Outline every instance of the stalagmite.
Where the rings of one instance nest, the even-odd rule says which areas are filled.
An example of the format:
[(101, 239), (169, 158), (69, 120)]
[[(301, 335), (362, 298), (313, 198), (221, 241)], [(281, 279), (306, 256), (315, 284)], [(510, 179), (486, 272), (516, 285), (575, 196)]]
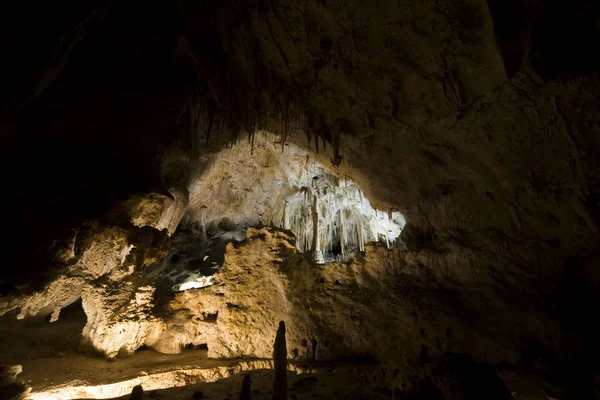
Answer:
[(129, 397), (129, 400), (142, 400), (143, 398), (143, 387), (140, 385), (138, 385), (133, 388), (131, 393)]
[(280, 321), (274, 345), (274, 374), (273, 393), (272, 400), (287, 400), (287, 361), (286, 332), (285, 323), (284, 321)]
[(252, 375), (248, 374), (244, 376), (242, 383), (242, 387), (240, 395), (240, 400), (251, 400), (251, 385), (252, 381), (251, 376)]

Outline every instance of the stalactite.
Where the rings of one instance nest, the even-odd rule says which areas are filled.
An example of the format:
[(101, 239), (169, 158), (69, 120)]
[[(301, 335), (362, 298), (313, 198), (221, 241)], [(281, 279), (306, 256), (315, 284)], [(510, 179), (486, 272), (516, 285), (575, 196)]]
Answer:
[(364, 251), (366, 244), (373, 241), (383, 240), (388, 247), (399, 235), (405, 223), (401, 213), (393, 212), (390, 217), (387, 212), (381, 212), (371, 207), (369, 202), (353, 182), (345, 180), (338, 180), (331, 175), (322, 175), (318, 178), (313, 178), (311, 184), (293, 191), (282, 199), (272, 221), (274, 225), (291, 230), (297, 238), (296, 245), (301, 252), (311, 251), (314, 261), (330, 259), (335, 245), (340, 244), (342, 256), (350, 256), (357, 251)]
[[(193, 131), (197, 133), (197, 127), (206, 128), (201, 119), (208, 118), (207, 140), (217, 133), (222, 134), (221, 130), (212, 129), (213, 125), (223, 120), (231, 125), (231, 130), (234, 135), (243, 132), (248, 135), (251, 142), (257, 130), (265, 129), (271, 120), (278, 119), (281, 123), (281, 148), (284, 152), (292, 131), (302, 121), (308, 121), (304, 124), (309, 146), (314, 138), (317, 153), (322, 149), (327, 150), (328, 142), (333, 146), (333, 162), (336, 166), (341, 163), (340, 148), (340, 139), (342, 134), (347, 133), (350, 127), (341, 123), (329, 128), (321, 116), (309, 117), (310, 112), (315, 113), (315, 109), (300, 101), (302, 89), (287, 77), (279, 76), (271, 71), (272, 66), (264, 60), (259, 50), (260, 44), (251, 18), (245, 18), (250, 13), (257, 13), (259, 26), (264, 23), (269, 24), (274, 16), (279, 19), (283, 19), (275, 2), (270, 0), (257, 0), (239, 5), (233, 15), (224, 16), (221, 8), (202, 1), (200, 16), (187, 8), (185, 3), (178, 2), (179, 10), (186, 29), (190, 34), (186, 36), (193, 51), (199, 71), (197, 102), (201, 109), (195, 113), (197, 121), (193, 122)], [(221, 54), (207, 53), (204, 49), (222, 48), (222, 43), (229, 43)], [(196, 38), (207, 38), (207, 43), (199, 42)], [(222, 20), (231, 21), (227, 24), (218, 24)], [(192, 147), (199, 147), (194, 138)]]
[(324, 260), (321, 248), (320, 232), (321, 232), (319, 225), (319, 214), (318, 209), (319, 203), (318, 196), (318, 192), (312, 195), (311, 210), (313, 225), (313, 230), (312, 253), (312, 257), (313, 261), (320, 264), (324, 263)]

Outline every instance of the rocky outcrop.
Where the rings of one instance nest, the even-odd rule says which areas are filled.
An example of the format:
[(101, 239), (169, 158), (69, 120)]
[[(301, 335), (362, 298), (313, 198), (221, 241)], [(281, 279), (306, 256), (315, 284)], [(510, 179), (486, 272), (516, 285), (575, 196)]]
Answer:
[(60, 276), (50, 283), (43, 291), (35, 292), (29, 296), (17, 297), (18, 300), (12, 302), (12, 307), (21, 309), (17, 317), (19, 319), (40, 315), (47, 315), (51, 313), (50, 322), (56, 321), (59, 317), (61, 309), (66, 307), (74, 302), (81, 297), (81, 293), (84, 285), (85, 280), (80, 277)]
[(153, 315), (155, 287), (144, 282), (142, 268), (163, 258), (168, 254), (164, 248), (166, 235), (150, 228), (125, 228), (94, 222), (81, 228), (74, 240), (72, 255), (65, 263), (54, 271), (55, 277), (39, 290), (28, 287), (22, 288), (22, 293), (0, 298), (0, 315), (19, 308), (18, 318), (49, 316), (49, 321), (54, 322), (59, 319), (61, 310), (81, 298), (88, 322), (82, 332), (84, 344), (110, 357), (129, 354), (151, 339), (153, 332), (159, 332), (164, 328), (161, 319)]
[[(272, 354), (271, 332), (276, 330), (276, 321), (285, 320), (288, 330), (288, 358), (309, 360), (354, 359), (372, 359), (395, 362), (434, 358), (448, 351), (467, 352), (479, 361), (525, 364), (538, 355), (530, 353), (530, 342), (539, 343), (551, 352), (558, 350), (560, 332), (557, 323), (542, 313), (520, 304), (524, 297), (507, 300), (493, 278), (471, 266), (482, 262), (486, 255), (449, 241), (442, 246), (432, 242), (421, 243), (420, 249), (387, 248), (382, 244), (368, 245), (365, 253), (349, 263), (329, 263), (316, 267), (299, 253), (290, 234), (279, 230), (249, 228), (245, 242), (227, 244), (224, 265), (213, 276), (215, 284), (209, 287), (178, 292), (161, 292), (161, 303), (156, 303), (154, 277), (140, 272), (151, 241), (137, 241), (124, 263), (101, 277), (96, 277), (101, 258), (91, 265), (90, 273), (77, 278), (57, 278), (42, 292), (29, 297), (30, 301), (8, 300), (29, 314), (58, 310), (70, 300), (63, 295), (69, 292), (75, 301), (79, 292), (68, 291), (74, 287), (80, 288), (87, 323), (83, 332), (84, 342), (109, 357), (130, 354), (144, 344), (164, 353), (179, 353), (186, 345), (207, 346), (209, 356), (217, 358), (249, 357), (270, 358)], [(108, 252), (108, 246), (75, 246), (83, 253), (96, 251), (113, 262), (126, 246), (116, 239), (114, 252)], [(458, 270), (449, 267), (448, 260), (465, 266)], [(113, 238), (118, 230), (107, 228), (106, 237)], [(488, 259), (489, 270), (499, 267)], [(89, 237), (105, 237), (95, 230)], [(86, 271), (84, 264), (73, 271)], [(90, 254), (85, 260), (95, 260)]]
[(468, 352), (477, 360), (494, 363), (503, 362), (522, 365), (530, 362), (529, 343), (534, 341), (556, 351), (560, 333), (556, 322), (541, 313), (520, 306), (517, 299), (509, 301), (496, 289), (494, 279), (471, 271), (467, 279), (447, 268), (446, 260), (451, 257), (476, 261), (477, 253), (465, 253), (462, 247), (409, 251), (396, 248), (389, 250), (383, 245), (369, 245), (364, 255), (349, 263), (329, 263), (317, 267), (298, 253), (288, 233), (270, 229), (249, 229), (246, 242), (228, 245), (224, 265), (214, 276), (215, 285), (166, 295), (171, 297), (160, 309), (152, 311), (145, 304), (134, 307), (147, 310), (139, 314), (123, 304), (138, 295), (134, 286), (118, 289), (125, 294), (114, 304), (101, 300), (112, 296), (100, 287), (89, 291), (101, 302), (93, 307), (109, 315), (98, 326), (103, 328), (97, 348), (110, 349), (109, 354), (114, 355), (125, 343), (120, 329), (126, 326), (129, 338), (125, 347), (129, 351), (143, 343), (163, 353), (179, 353), (188, 343), (194, 346), (207, 345), (209, 358), (251, 357), (272, 358), (272, 347), (269, 331), (276, 331), (276, 321), (286, 320), (288, 358), (309, 360), (354, 359), (376, 359), (383, 362), (405, 360), (433, 359), (449, 351)]
[[(84, 286), (88, 282), (115, 271), (119, 267), (125, 264), (126, 260), (134, 246), (128, 241), (128, 232), (124, 229), (113, 226), (102, 226), (94, 222), (81, 228), (74, 239), (74, 243), (66, 243), (67, 249), (58, 249), (59, 258), (63, 263), (52, 272), (55, 278), (50, 280), (41, 290), (34, 290), (30, 288), (24, 288), (23, 293), (5, 297), (0, 300), (0, 315), (20, 307), (19, 319), (39, 315), (44, 316), (51, 314), (51, 321), (57, 320), (61, 309), (71, 304), (80, 298)], [(72, 255), (64, 257), (62, 253), (67, 254)]]
[(0, 365), (0, 397), (9, 400), (24, 400), (28, 398), (31, 388), (22, 383), (17, 380), (17, 376), (22, 372), (22, 365)]
[(164, 323), (152, 313), (154, 302), (153, 295), (155, 289), (151, 286), (139, 286), (140, 276), (134, 276), (117, 282), (98, 282), (93, 285), (86, 286), (82, 295), (82, 305), (87, 317), (87, 323), (82, 332), (83, 343), (89, 345), (95, 350), (103, 353), (110, 358), (129, 355), (143, 345), (152, 343), (152, 339), (164, 329)]
[(134, 195), (127, 201), (126, 206), (128, 210), (131, 223), (135, 226), (141, 227), (148, 226), (157, 227), (165, 210), (172, 207), (173, 201), (168, 196), (156, 193), (147, 193), (149, 194), (138, 195)]
[(117, 267), (123, 264), (130, 251), (133, 246), (127, 242), (127, 231), (118, 227), (105, 227), (94, 224), (86, 230), (82, 230), (76, 244), (75, 255), (79, 259), (78, 262), (82, 267), (82, 274), (94, 279), (109, 273)]
[(151, 193), (139, 195), (135, 195), (127, 201), (125, 206), (127, 209), (131, 223), (135, 226), (141, 227), (148, 226), (152, 227), (160, 231), (164, 229), (171, 235), (175, 232), (185, 212), (188, 205), (188, 195), (187, 190), (172, 188), (169, 191), (172, 197), (155, 193)]

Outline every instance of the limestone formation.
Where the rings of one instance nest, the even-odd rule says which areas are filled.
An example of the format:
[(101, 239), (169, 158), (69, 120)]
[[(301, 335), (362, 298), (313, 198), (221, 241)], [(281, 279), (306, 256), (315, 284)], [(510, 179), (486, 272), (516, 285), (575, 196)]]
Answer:
[(273, 356), (274, 362), (274, 370), (273, 391), (272, 400), (287, 400), (287, 355), (286, 332), (285, 322), (280, 320), (274, 344)]
[(117, 227), (106, 227), (98, 226), (94, 224), (87, 229), (80, 232), (76, 243), (75, 254), (79, 260), (78, 262), (84, 269), (83, 273), (92, 278), (97, 278), (107, 274), (119, 266), (123, 264), (133, 246), (127, 242), (127, 233), (124, 229)]
[(10, 400), (24, 400), (28, 398), (31, 388), (18, 381), (17, 376), (22, 373), (23, 369), (21, 365), (0, 365), (0, 398)]
[[(45, 316), (51, 314), (51, 322), (56, 321), (59, 317), (61, 309), (73, 303), (81, 297), (83, 289), (87, 283), (102, 276), (113, 273), (120, 277), (128, 275), (128, 268), (121, 272), (118, 271), (119, 267), (123, 267), (134, 246), (128, 240), (128, 234), (126, 230), (113, 226), (102, 226), (94, 221), (79, 230), (75, 238), (73, 249), (73, 256), (54, 273), (55, 278), (49, 281), (43, 288), (36, 290), (29, 290), (17, 296), (0, 299), (0, 315), (17, 308), (21, 309), (18, 316), (19, 319), (32, 316)], [(57, 251), (62, 252), (63, 248)]]
[(243, 379), (242, 384), (240, 395), (240, 400), (251, 400), (252, 398), (252, 379), (250, 374), (246, 374)]
[(147, 194), (138, 194), (133, 196), (127, 201), (126, 206), (132, 224), (139, 227), (148, 226), (158, 227), (163, 213), (172, 206), (173, 200), (168, 196), (156, 193), (151, 193)]
[(152, 344), (156, 335), (164, 330), (165, 323), (152, 312), (154, 288), (150, 286), (138, 286), (136, 280), (140, 280), (140, 276), (116, 283), (105, 282), (94, 285), (86, 286), (82, 295), (82, 305), (87, 317), (87, 323), (82, 332), (84, 343), (112, 358), (118, 355), (130, 355), (138, 348), (145, 344)]
[[(397, 249), (387, 250), (384, 244), (367, 246), (365, 255), (349, 264), (328, 263), (318, 268), (301, 256), (293, 244), (293, 238), (284, 232), (270, 229), (249, 229), (246, 242), (228, 245), (224, 264), (214, 276), (216, 285), (177, 293), (168, 305), (170, 317), (165, 321), (166, 327), (151, 346), (157, 350), (168, 353), (179, 352), (186, 344), (207, 345), (210, 358), (249, 356), (267, 358), (272, 357), (272, 344), (269, 340), (269, 329), (276, 330), (273, 321), (286, 319), (288, 358), (328, 360), (348, 354), (360, 357), (369, 354), (382, 361), (405, 359), (418, 360), (423, 346), (429, 348), (429, 357), (436, 357), (448, 350), (469, 352), (478, 361), (499, 362), (506, 359), (518, 364), (522, 359), (518, 349), (524, 344), (516, 340), (503, 341), (489, 335), (488, 329), (513, 329), (509, 326), (496, 328), (495, 318), (489, 318), (489, 308), (493, 308), (496, 318), (518, 321), (524, 335), (534, 335), (542, 330), (545, 334), (537, 338), (552, 347), (555, 341), (556, 324), (542, 314), (516, 310), (488, 294), (488, 289), (493, 283), (488, 277), (478, 276), (476, 284), (458, 287), (443, 284), (442, 277), (449, 273), (437, 250), (407, 252)], [(453, 314), (453, 295), (459, 291), (477, 301), (461, 305), (465, 316)], [(464, 329), (464, 318), (471, 314), (480, 315), (482, 329)], [(466, 257), (458, 248), (448, 247), (445, 251), (454, 253), (454, 257)], [(436, 290), (427, 289), (429, 280), (438, 281)], [(469, 259), (477, 260), (478, 254), (468, 254)]]
[[(494, 282), (485, 276), (478, 276), (476, 283), (455, 286), (442, 283), (448, 272), (444, 259), (439, 259), (439, 250), (417, 251), (388, 250), (384, 244), (366, 246), (365, 255), (348, 264), (329, 263), (317, 268), (298, 253), (292, 235), (272, 229), (249, 229), (245, 242), (227, 245), (224, 264), (213, 276), (215, 285), (173, 293), (170, 285), (162, 289), (167, 301), (161, 310), (155, 309), (156, 291), (153, 275), (135, 273), (116, 281), (106, 279), (85, 285), (82, 294), (87, 320), (83, 335), (86, 342), (111, 357), (130, 354), (144, 344), (164, 353), (179, 353), (187, 345), (208, 346), (208, 355), (215, 358), (250, 357), (271, 358), (273, 349), (268, 332), (276, 329), (272, 321), (287, 320), (288, 358), (328, 360), (350, 354), (357, 358), (369, 355), (383, 361), (418, 360), (424, 347), (428, 348), (429, 357), (436, 357), (448, 350), (469, 352), (478, 361), (499, 362), (505, 359), (517, 364), (523, 361), (519, 348), (525, 344), (517, 340), (502, 340), (488, 334), (490, 328), (512, 330), (511, 326), (495, 327), (496, 318), (517, 323), (524, 334), (552, 347), (556, 340), (557, 325), (544, 315), (526, 310), (520, 311), (488, 293)], [(465, 316), (454, 314), (454, 297), (459, 292), (479, 301), (461, 305)], [(480, 255), (449, 246), (443, 250), (457, 259), (467, 257), (474, 262)], [(480, 315), (480, 328), (464, 328), (466, 315)], [(438, 281), (436, 290), (428, 289), (430, 280)]]
[[(600, 9), (594, 0), (294, 0), (202, 0), (106, 2), (95, 0), (87, 6), (68, 2), (42, 2), (32, 11), (29, 2), (16, 2), (2, 24), (2, 36), (12, 38), (2, 52), (4, 75), (0, 116), (3, 183), (4, 267), (0, 282), (0, 315), (21, 327), (47, 320), (60, 328), (65, 308), (81, 299), (87, 318), (82, 341), (107, 356), (130, 355), (143, 345), (171, 355), (187, 347), (208, 347), (209, 358), (272, 358), (271, 337), (278, 321), (287, 321), (288, 358), (311, 361), (357, 360), (393, 364), (406, 369), (433, 364), (452, 353), (467, 353), (477, 362), (525, 370), (567, 387), (565, 397), (592, 396), (600, 352), (593, 317), (598, 298), (598, 249), (600, 245), (600, 61)], [(425, 393), (460, 396), (465, 379), (448, 378), (448, 388), (430, 372), (418, 388)], [(44, 355), (33, 347), (24, 350), (23, 359)]]
[(143, 388), (141, 385), (138, 385), (133, 388), (129, 397), (129, 400), (141, 400), (144, 398), (143, 393), (144, 393)]
[(320, 265), (326, 260), (349, 259), (357, 252), (363, 251), (367, 243), (381, 240), (389, 246), (398, 238), (405, 224), (402, 214), (396, 211), (389, 212), (375, 209), (356, 184), (322, 162), (314, 151), (289, 143), (284, 154), (277, 149), (272, 135), (267, 132), (258, 132), (253, 144), (242, 141), (214, 156), (198, 178), (193, 180), (190, 186), (190, 205), (184, 220), (187, 225), (196, 223), (205, 228), (223, 220), (231, 221), (234, 225), (228, 229), (242, 229), (260, 223), (290, 230), (296, 237), (296, 245), (301, 252), (311, 252), (314, 261)]

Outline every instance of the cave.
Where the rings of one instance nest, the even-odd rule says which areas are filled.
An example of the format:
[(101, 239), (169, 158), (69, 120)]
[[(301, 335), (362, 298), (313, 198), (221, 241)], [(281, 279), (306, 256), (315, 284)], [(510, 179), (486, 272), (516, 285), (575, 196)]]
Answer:
[(196, 398), (203, 399), (600, 399), (600, 325), (595, 321), (600, 301), (600, 48), (600, 5), (592, 0), (293, 0), (167, 0), (155, 2), (90, 0), (32, 5), (25, 2), (2, 5), (3, 66), (0, 117), (4, 194), (4, 256), (0, 280), (0, 399), (39, 399)]

